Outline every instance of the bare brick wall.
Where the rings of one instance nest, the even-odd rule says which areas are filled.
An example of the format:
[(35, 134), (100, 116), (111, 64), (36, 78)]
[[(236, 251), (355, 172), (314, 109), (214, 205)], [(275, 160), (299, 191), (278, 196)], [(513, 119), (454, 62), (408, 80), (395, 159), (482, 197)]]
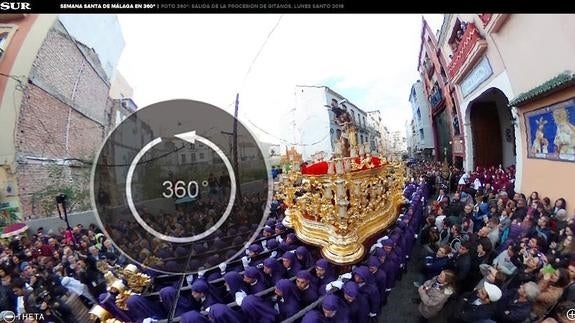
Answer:
[(105, 110), (108, 98), (109, 85), (102, 79), (79, 49), (83, 45), (76, 44), (59, 26), (58, 22), (50, 31), (39, 51), (30, 74), (30, 80), (53, 94), (83, 113), (105, 125), (107, 118)]
[[(108, 97), (109, 85), (98, 74), (70, 37), (64, 33), (58, 23), (49, 32), (34, 62), (20, 110), (15, 144), (18, 156), (17, 177), (22, 216), (35, 218), (43, 216), (42, 211), (38, 206), (32, 207), (32, 195), (41, 190), (49, 183), (55, 182), (48, 177), (50, 166), (34, 160), (29, 157), (58, 159), (75, 158), (82, 159), (95, 156), (104, 139), (105, 132), (109, 127), (109, 115), (114, 102)], [(76, 172), (72, 169), (70, 173)]]

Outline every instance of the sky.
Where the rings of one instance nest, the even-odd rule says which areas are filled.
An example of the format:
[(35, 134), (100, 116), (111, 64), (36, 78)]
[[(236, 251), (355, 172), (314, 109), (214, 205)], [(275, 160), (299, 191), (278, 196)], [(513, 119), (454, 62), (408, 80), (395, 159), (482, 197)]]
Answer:
[[(125, 41), (125, 47), (117, 68), (134, 89), (134, 100), (140, 108), (161, 101), (175, 99), (192, 99), (212, 104), (233, 113), (235, 95), (240, 92), (239, 115), (241, 121), (263, 141), (277, 142), (285, 132), (280, 131), (294, 105), (294, 89), (296, 85), (325, 85), (347, 98), (364, 111), (380, 110), (387, 129), (404, 131), (405, 122), (411, 118), (411, 107), (408, 99), (411, 86), (419, 77), (417, 68), (422, 22), (422, 15), (395, 15), (383, 14), (373, 15), (331, 14), (279, 15), (263, 14), (240, 15), (118, 15)], [(441, 26), (443, 15), (424, 15), (432, 30), (437, 31)]]

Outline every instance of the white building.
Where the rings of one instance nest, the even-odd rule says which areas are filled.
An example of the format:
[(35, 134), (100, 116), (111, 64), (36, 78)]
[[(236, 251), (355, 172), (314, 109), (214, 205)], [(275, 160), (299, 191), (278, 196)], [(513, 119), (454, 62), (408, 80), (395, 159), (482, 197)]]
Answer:
[(369, 139), (372, 151), (375, 151), (382, 154), (382, 146), (384, 126), (382, 122), (381, 112), (378, 109), (373, 111), (367, 111), (368, 117), (368, 121)]
[(358, 145), (370, 141), (370, 134), (368, 124), (368, 117), (367, 113), (352, 103), (342, 95), (337, 93), (326, 86), (296, 86), (295, 95), (294, 126), (285, 128), (287, 133), (282, 137), (291, 139), (295, 145), (297, 150), (301, 153), (304, 160), (312, 160), (312, 156), (317, 153), (323, 152), (327, 159), (330, 157), (334, 149), (334, 143), (338, 140), (341, 135), (341, 128), (335, 121), (335, 114), (330, 108), (334, 106), (347, 111), (350, 115), (357, 129), (356, 137)]
[(431, 109), (429, 101), (427, 99), (422, 82), (419, 80), (412, 85), (409, 98), (412, 108), (413, 122), (410, 126), (411, 134), (410, 150), (412, 154), (411, 156), (426, 159), (431, 159), (432, 157), (434, 146), (433, 132), (431, 118)]

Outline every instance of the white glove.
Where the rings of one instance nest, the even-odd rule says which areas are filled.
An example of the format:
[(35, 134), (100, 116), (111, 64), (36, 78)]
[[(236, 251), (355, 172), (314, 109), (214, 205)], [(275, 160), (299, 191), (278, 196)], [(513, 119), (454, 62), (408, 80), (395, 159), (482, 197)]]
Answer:
[(186, 276), (186, 280), (189, 286), (191, 286), (194, 280), (193, 274), (189, 274), (191, 275)]
[(418, 238), (418, 234), (414, 234), (414, 239), (417, 239)]
[(267, 247), (267, 240), (263, 240), (261, 244), (264, 249)]
[(279, 234), (276, 238), (276, 240), (279, 241), (277, 242), (281, 244), (283, 241), (283, 239)]
[(245, 256), (241, 258), (242, 263), (244, 268), (248, 267), (250, 262), (250, 259), (246, 256)]
[(347, 273), (343, 274), (339, 277), (342, 279), (348, 279), (348, 280), (352, 278), (352, 273)]
[(224, 262), (220, 264), (218, 265), (220, 266), (218, 266), (222, 274), (225, 273), (227, 266), (228, 265)]
[(293, 250), (288, 251), (292, 253), (295, 254), (296, 250), (295, 249)]
[(147, 318), (143, 320), (142, 323), (152, 323), (153, 322), (152, 318)]
[(239, 291), (235, 293), (235, 302), (236, 302), (238, 306), (242, 306), (241, 305), (243, 301), (243, 299), (248, 295), (243, 291)]
[(384, 246), (380, 243), (377, 243), (373, 245), (372, 246), (370, 249), (370, 253), (374, 252), (376, 249), (376, 248), (380, 247), (378, 248), (382, 248)]
[(204, 270), (202, 270), (198, 271), (198, 278), (200, 278), (204, 276), (206, 272), (205, 268)]
[(384, 243), (382, 242), (386, 240), (390, 238), (387, 236), (385, 236), (377, 240), (379, 244)]
[(377, 314), (375, 313), (369, 313), (369, 317), (372, 318), (377, 316)]
[(210, 307), (208, 307), (204, 310), (208, 313), (210, 312)]
[(327, 284), (325, 288), (326, 292), (330, 292), (334, 287), (333, 282), (331, 282)]
[(280, 311), (279, 310), (279, 306), (277, 302), (274, 306), (274, 309), (277, 311), (278, 315)]
[(344, 284), (342, 281), (337, 280), (331, 283), (333, 286), (333, 287), (337, 288), (341, 290)]
[(277, 254), (277, 251), (273, 251), (271, 254), (271, 258), (276, 258)]

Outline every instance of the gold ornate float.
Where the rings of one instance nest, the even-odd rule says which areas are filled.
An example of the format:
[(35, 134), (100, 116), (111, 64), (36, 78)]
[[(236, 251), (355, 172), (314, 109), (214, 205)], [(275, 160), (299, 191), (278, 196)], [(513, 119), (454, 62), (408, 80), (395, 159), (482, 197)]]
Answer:
[(283, 175), (276, 191), (277, 198), (283, 200), (288, 207), (283, 224), (293, 229), (300, 240), (321, 247), (322, 256), (337, 264), (352, 264), (361, 260), (366, 250), (364, 244), (369, 238), (394, 223), (398, 215), (398, 209), (404, 201), (402, 193), (406, 177), (404, 164), (397, 162), (389, 162), (383, 158), (371, 155), (367, 145), (358, 145), (355, 141), (355, 129), (349, 126), (347, 136), (342, 141), (334, 144), (335, 152), (330, 160), (326, 161), (317, 160), (314, 164), (301, 167), (294, 161)]

